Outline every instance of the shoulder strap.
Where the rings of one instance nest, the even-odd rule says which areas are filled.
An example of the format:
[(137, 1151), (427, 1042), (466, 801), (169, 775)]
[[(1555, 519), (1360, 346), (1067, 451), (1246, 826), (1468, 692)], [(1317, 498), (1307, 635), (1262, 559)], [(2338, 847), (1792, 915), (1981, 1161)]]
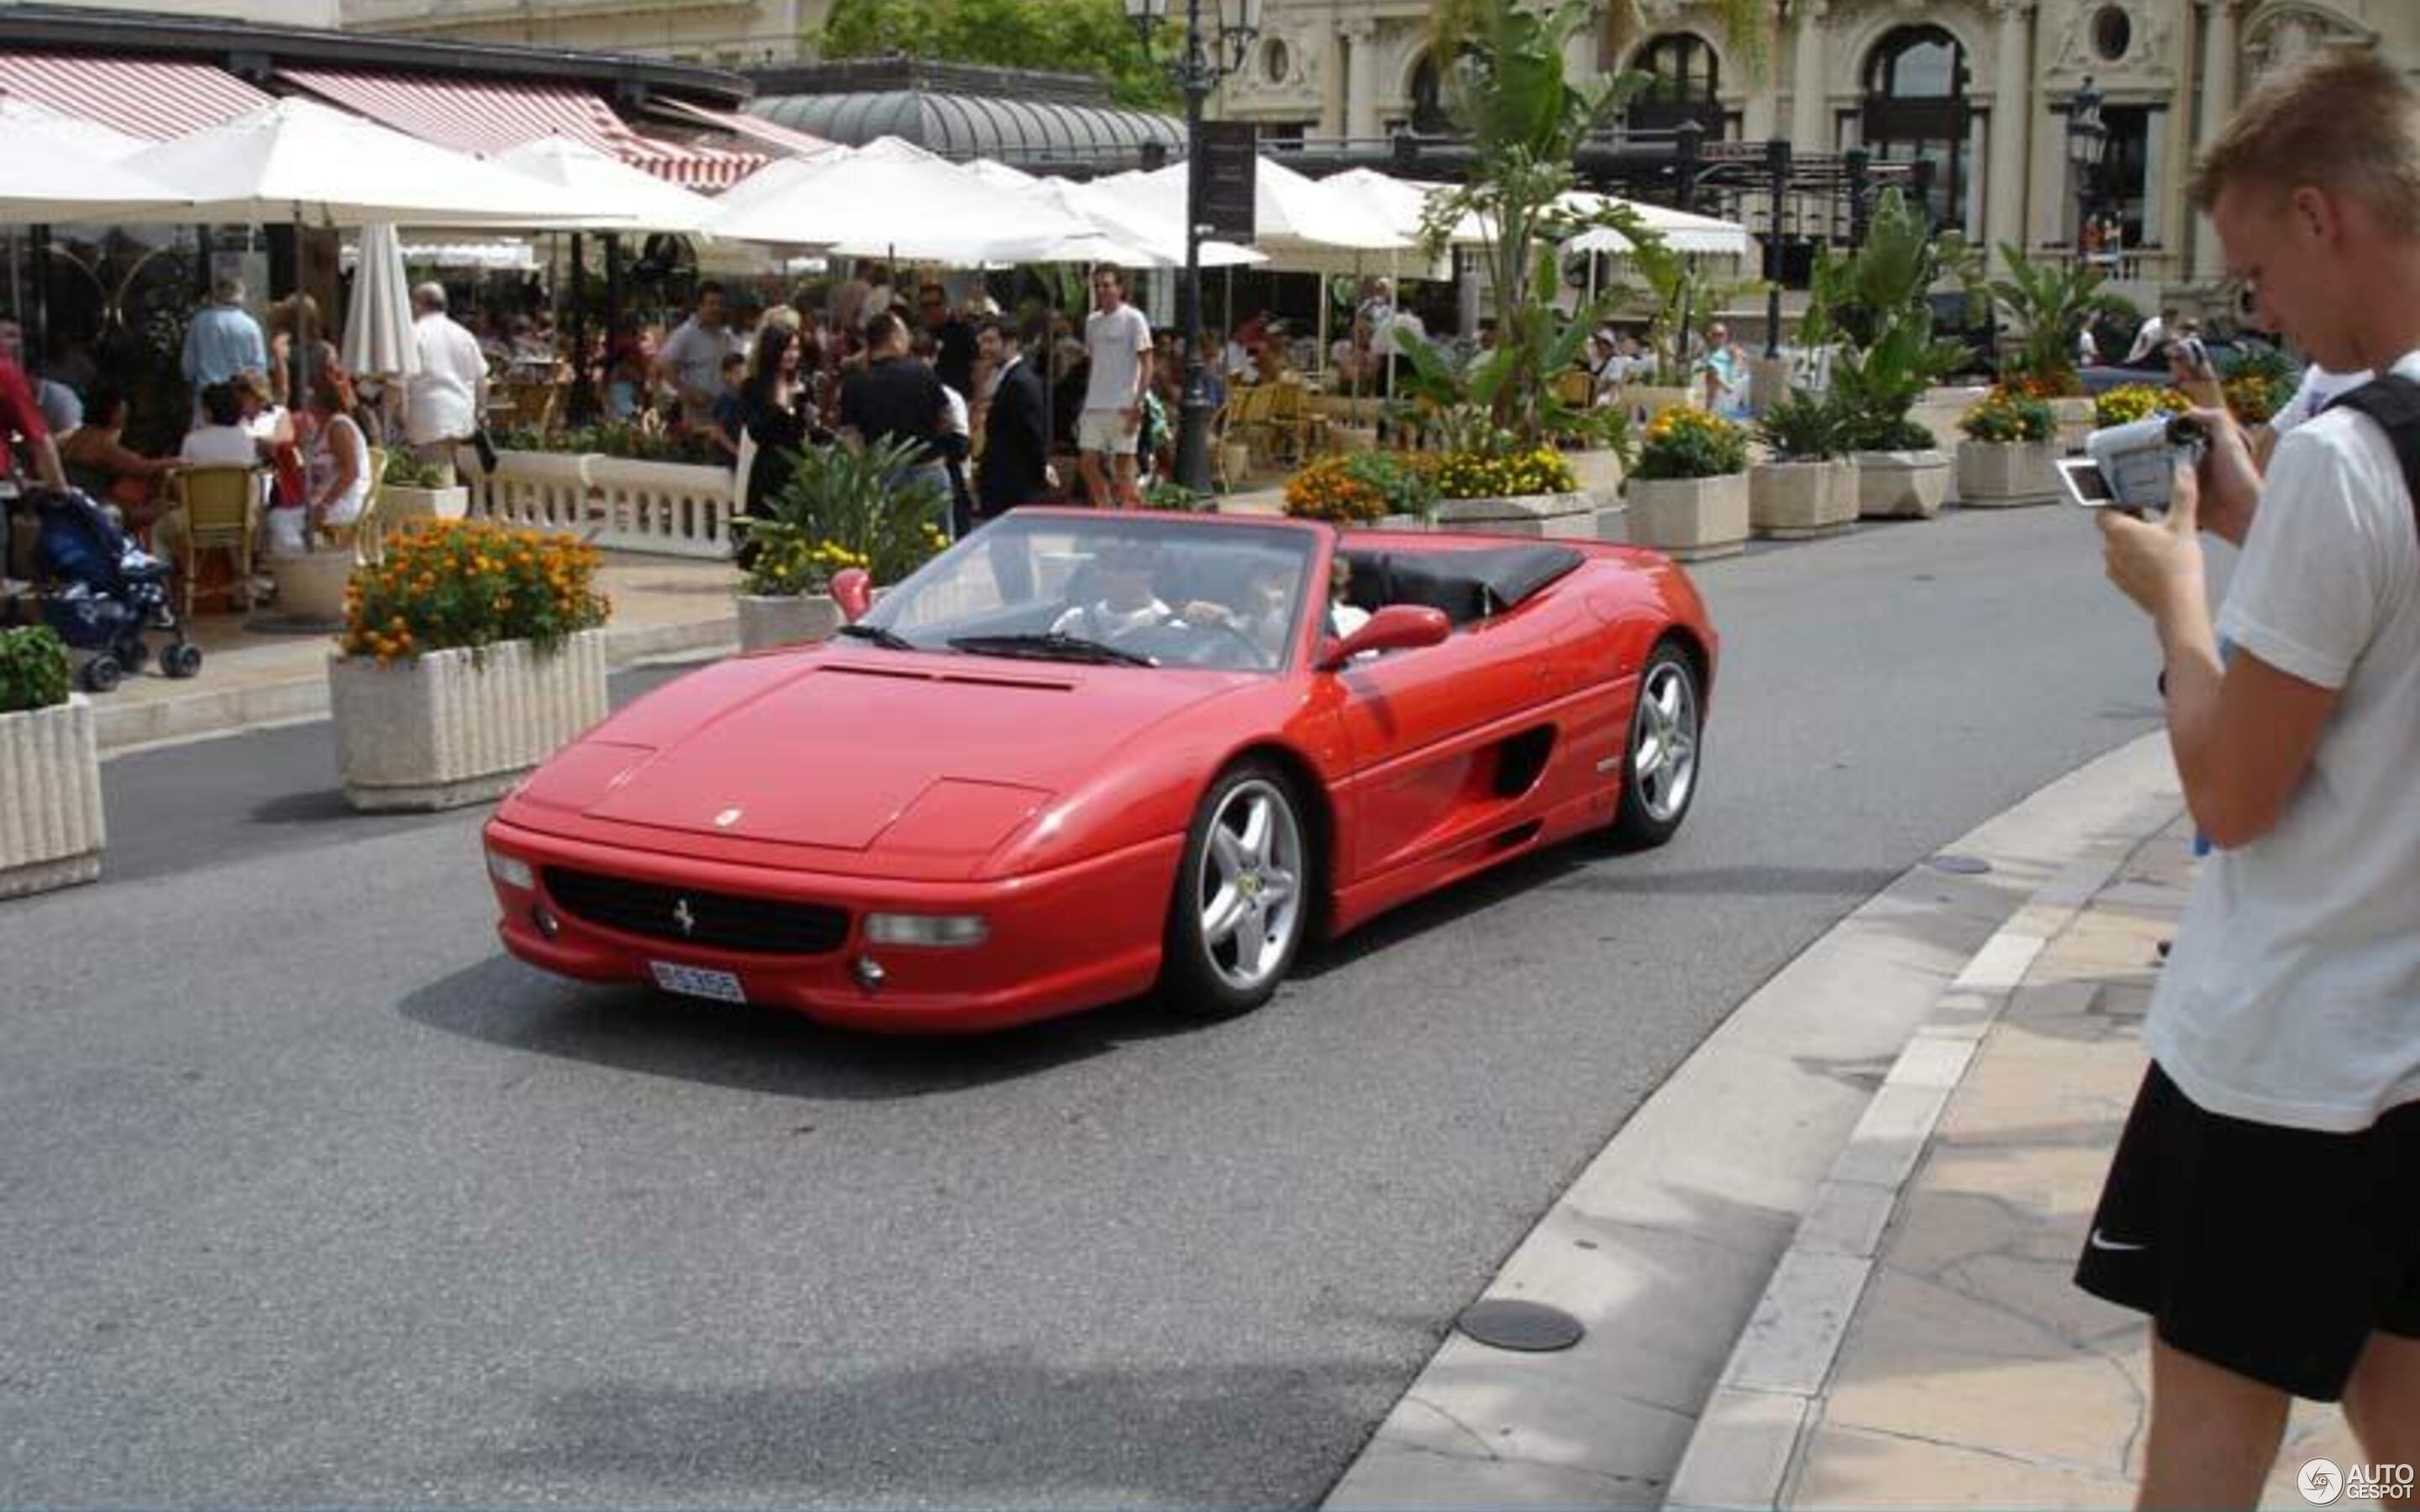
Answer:
[(2385, 432), (2394, 448), (2413, 501), (2416, 519), (2420, 519), (2420, 382), (2390, 372), (2340, 394), (2324, 408), (2332, 409), (2341, 407), (2358, 410), (2377, 423)]

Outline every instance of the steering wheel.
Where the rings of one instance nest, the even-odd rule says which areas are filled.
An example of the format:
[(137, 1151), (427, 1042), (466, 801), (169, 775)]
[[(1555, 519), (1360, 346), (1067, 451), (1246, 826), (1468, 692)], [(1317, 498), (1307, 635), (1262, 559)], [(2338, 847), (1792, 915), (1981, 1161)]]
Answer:
[[(1203, 630), (1222, 632), (1243, 648), (1250, 669), (1258, 671), (1275, 670), (1277, 657), (1248, 632), (1229, 619), (1223, 617), (1196, 622), (1178, 614), (1164, 622), (1163, 627), (1179, 627), (1189, 633)], [(1207, 665), (1207, 658), (1188, 658), (1193, 665)]]

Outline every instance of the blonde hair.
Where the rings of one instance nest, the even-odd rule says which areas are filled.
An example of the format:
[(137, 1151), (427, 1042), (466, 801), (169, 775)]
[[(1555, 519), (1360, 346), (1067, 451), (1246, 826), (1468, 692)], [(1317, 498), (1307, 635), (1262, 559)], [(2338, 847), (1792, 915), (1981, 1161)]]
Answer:
[(2226, 188), (2258, 186), (2280, 197), (2304, 185), (2345, 192), (2366, 205), (2394, 235), (2420, 239), (2420, 97), (2389, 63), (2371, 53), (2331, 50), (2257, 88), (2242, 104), (2197, 160), (2187, 187), (2192, 205), (2208, 213)]

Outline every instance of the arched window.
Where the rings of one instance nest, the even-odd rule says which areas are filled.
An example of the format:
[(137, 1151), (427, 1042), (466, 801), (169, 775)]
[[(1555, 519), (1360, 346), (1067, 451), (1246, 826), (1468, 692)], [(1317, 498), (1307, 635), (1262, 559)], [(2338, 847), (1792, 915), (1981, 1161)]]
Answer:
[(1443, 103), (1440, 73), (1434, 60), (1424, 54), (1412, 72), (1409, 88), (1410, 101), (1409, 128), (1413, 132), (1424, 135), (1445, 133), (1450, 130), (1450, 123)]
[(1868, 59), (1864, 83), (1862, 140), (1877, 161), (1906, 162), (1928, 161), (1933, 164), (1927, 211), (1933, 225), (1962, 225), (1968, 220), (1969, 177), (1976, 165), (1969, 146), (1975, 121), (1967, 100), (1969, 71), (1964, 49), (1948, 32), (1937, 26), (1922, 25), (1897, 28), (1884, 36)]
[(1652, 38), (1637, 53), (1631, 67), (1650, 76), (1648, 84), (1634, 97), (1625, 118), (1631, 131), (1674, 131), (1683, 119), (1697, 119), (1710, 140), (1723, 136), (1724, 116), (1719, 100), (1719, 60), (1711, 43), (1692, 33), (1671, 33)]

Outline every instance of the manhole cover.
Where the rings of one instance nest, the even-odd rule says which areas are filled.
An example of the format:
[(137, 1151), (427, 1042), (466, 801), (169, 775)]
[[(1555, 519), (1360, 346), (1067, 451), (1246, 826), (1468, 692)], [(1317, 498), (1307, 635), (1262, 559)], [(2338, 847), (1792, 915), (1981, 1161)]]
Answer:
[(1993, 872), (1992, 864), (1978, 856), (1951, 853), (1943, 853), (1930, 857), (1928, 864), (1937, 871), (1954, 874), (1978, 875)]
[(1571, 1314), (1541, 1304), (1516, 1300), (1483, 1300), (1467, 1308), (1456, 1321), (1461, 1331), (1481, 1344), (1504, 1350), (1529, 1352), (1545, 1352), (1569, 1349), (1584, 1337), (1585, 1328)]

